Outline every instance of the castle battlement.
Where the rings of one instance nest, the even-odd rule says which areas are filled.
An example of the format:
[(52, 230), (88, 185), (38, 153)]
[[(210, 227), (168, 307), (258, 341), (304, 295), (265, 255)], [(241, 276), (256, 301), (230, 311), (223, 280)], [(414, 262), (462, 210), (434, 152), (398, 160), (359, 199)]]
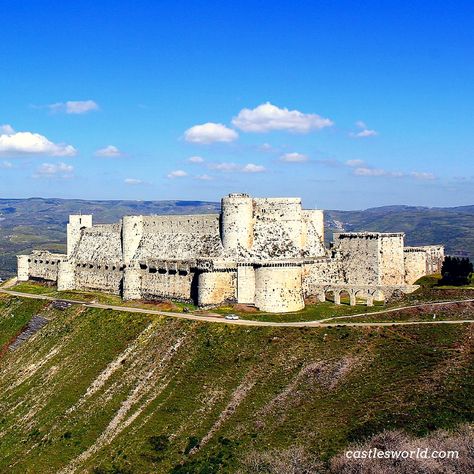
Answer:
[[(315, 295), (324, 300), (326, 291), (333, 291), (335, 302), (338, 288), (357, 288), (358, 297), (367, 297), (367, 304), (371, 304), (375, 292), (380, 296), (385, 288), (388, 296), (396, 287), (405, 292), (417, 278), (429, 272), (439, 271), (443, 255), (443, 246), (428, 246), (416, 251), (404, 247), (404, 233), (354, 232), (334, 233), (334, 244), (329, 249), (324, 246), (324, 214), (322, 210), (303, 210), (300, 198), (254, 198), (244, 193), (233, 193), (222, 198), (220, 214), (125, 216), (116, 224), (93, 224), (93, 215), (71, 215), (67, 227), (67, 255), (44, 252), (18, 256), (18, 280), (40, 279), (57, 282), (58, 289), (98, 290), (120, 295), (125, 299), (173, 299), (194, 302), (202, 306), (218, 305), (228, 301), (254, 305), (263, 311), (276, 312), (296, 311), (303, 308), (305, 298)], [(355, 292), (350, 302), (355, 302)]]

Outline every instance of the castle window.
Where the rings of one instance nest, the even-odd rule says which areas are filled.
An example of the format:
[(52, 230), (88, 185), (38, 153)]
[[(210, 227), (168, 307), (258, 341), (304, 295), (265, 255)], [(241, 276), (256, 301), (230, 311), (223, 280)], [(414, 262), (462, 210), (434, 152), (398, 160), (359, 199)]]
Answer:
[(167, 273), (166, 269), (162, 268), (161, 268), (157, 271), (161, 274), (165, 274)]
[(153, 267), (149, 267), (148, 271), (152, 274), (157, 273), (157, 269)]
[(185, 270), (179, 270), (178, 274), (181, 276), (187, 276), (188, 274), (189, 273)]
[(140, 269), (145, 270), (147, 269), (147, 265), (142, 263), (140, 263)]

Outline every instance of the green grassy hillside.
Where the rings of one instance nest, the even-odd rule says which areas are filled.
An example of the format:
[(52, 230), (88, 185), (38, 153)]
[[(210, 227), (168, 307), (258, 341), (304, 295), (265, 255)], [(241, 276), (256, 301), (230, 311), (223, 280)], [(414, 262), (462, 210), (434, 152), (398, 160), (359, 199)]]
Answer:
[[(469, 324), (375, 328), (258, 328), (193, 322), (149, 315), (125, 313), (74, 306), (64, 311), (51, 308), (47, 302), (0, 296), (0, 473), (94, 472), (99, 473), (189, 473), (248, 472), (248, 456), (260, 452), (286, 452), (296, 446), (325, 464), (349, 444), (386, 429), (402, 429), (414, 436), (424, 436), (435, 430), (474, 422), (474, 326)], [(15, 351), (7, 348), (35, 313), (48, 318), (49, 323)]]

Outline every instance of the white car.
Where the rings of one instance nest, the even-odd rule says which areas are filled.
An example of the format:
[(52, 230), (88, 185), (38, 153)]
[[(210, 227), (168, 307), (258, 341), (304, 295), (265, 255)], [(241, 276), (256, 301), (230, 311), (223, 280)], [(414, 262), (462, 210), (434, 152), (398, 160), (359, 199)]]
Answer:
[(239, 316), (235, 314), (229, 314), (225, 316), (225, 319), (230, 320), (239, 320)]

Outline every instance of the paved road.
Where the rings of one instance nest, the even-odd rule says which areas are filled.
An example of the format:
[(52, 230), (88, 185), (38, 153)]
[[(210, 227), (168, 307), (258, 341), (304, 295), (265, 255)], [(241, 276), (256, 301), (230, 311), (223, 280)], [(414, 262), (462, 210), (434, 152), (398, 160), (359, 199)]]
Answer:
[(58, 299), (91, 308), (108, 309), (116, 311), (139, 313), (162, 315), (182, 319), (225, 324), (230, 324), (246, 326), (279, 327), (327, 327), (342, 326), (359, 327), (407, 326), (414, 325), (453, 324), (470, 323), (474, 323), (474, 319), (464, 320), (442, 320), (416, 321), (384, 322), (337, 322), (337, 319), (348, 318), (353, 318), (362, 316), (382, 314), (398, 311), (405, 309), (430, 306), (435, 306), (460, 303), (465, 302), (474, 302), (474, 299), (440, 302), (401, 307), (374, 312), (334, 317), (317, 321), (299, 322), (269, 322), (250, 320), (228, 320), (214, 316), (198, 315), (190, 313), (183, 313), (153, 310), (140, 308), (93, 303), (70, 299), (66, 299), (44, 295), (31, 294), (8, 290), (3, 287), (0, 292), (14, 296), (26, 298), (53, 301)]

